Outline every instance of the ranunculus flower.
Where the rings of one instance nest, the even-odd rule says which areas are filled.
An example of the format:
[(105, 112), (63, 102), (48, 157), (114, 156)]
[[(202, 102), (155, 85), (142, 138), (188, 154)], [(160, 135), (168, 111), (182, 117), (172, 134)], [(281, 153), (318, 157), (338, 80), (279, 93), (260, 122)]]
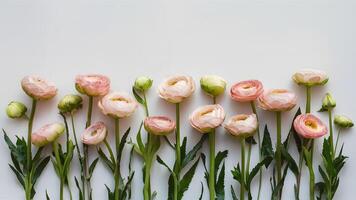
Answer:
[(320, 119), (315, 116), (312, 114), (302, 114), (298, 116), (297, 116), (293, 124), (295, 130), (298, 134), (304, 138), (312, 139), (321, 137), (327, 133), (327, 128)]
[(31, 140), (32, 144), (33, 144), (38, 147), (44, 146), (50, 143), (55, 141), (58, 137), (64, 133), (65, 128), (63, 124), (59, 123), (51, 123), (53, 124), (48, 124), (42, 127), (37, 131), (32, 134)]
[(225, 93), (224, 92), (226, 88), (226, 81), (221, 77), (214, 75), (206, 75), (201, 78), (200, 81), (201, 88), (208, 94), (214, 97), (215, 97), (223, 93)]
[(166, 79), (158, 88), (159, 96), (164, 99), (172, 103), (178, 103), (182, 102), (185, 98), (187, 98), (192, 95), (192, 94), (195, 90), (195, 85), (193, 80), (192, 77), (188, 76), (171, 76)]
[(206, 133), (210, 132), (215, 128), (221, 125), (223, 122), (225, 118), (225, 114), (224, 110), (222, 106), (218, 104), (213, 104), (215, 105), (208, 105), (202, 106), (198, 108), (191, 114), (189, 119), (190, 121), (191, 126), (197, 130), (202, 133)]
[(231, 134), (235, 136), (243, 137), (247, 137), (252, 135), (252, 134), (256, 132), (258, 125), (257, 118), (255, 114), (249, 114), (251, 115), (244, 114), (240, 114), (231, 117), (224, 126), (227, 131)]
[(300, 85), (303, 85), (311, 87), (312, 86), (319, 85), (323, 85), (327, 83), (328, 79), (328, 77), (326, 73), (322, 71), (313, 69), (304, 69), (295, 73), (292, 77), (295, 82)]
[(9, 103), (6, 109), (6, 113), (9, 118), (20, 118), (24, 116), (27, 110), (27, 108), (23, 103), (15, 101), (13, 101)]
[(246, 81), (242, 81), (235, 84), (231, 87), (230, 92), (232, 99), (238, 102), (246, 102), (255, 101), (263, 92), (263, 86), (261, 82), (257, 80), (248, 80)]
[(71, 94), (63, 97), (58, 104), (58, 108), (61, 113), (70, 113), (81, 108), (82, 106), (82, 97), (78, 95)]
[(287, 90), (283, 89), (272, 89), (274, 90), (269, 90), (264, 92), (263, 94), (259, 96), (258, 100), (259, 104), (259, 107), (263, 109), (263, 110), (274, 111), (286, 111), (290, 110), (295, 106), (297, 102), (297, 98), (295, 94)]
[(84, 144), (91, 145), (96, 145), (100, 143), (105, 139), (107, 134), (107, 130), (106, 125), (102, 122), (97, 122), (86, 128), (86, 129), (81, 136), (81, 140)]
[(176, 125), (174, 121), (169, 118), (165, 116), (149, 116), (151, 117), (146, 117), (144, 121), (144, 126), (147, 132), (148, 132), (155, 135), (166, 135), (170, 133), (174, 130)]
[(142, 76), (137, 78), (136, 79), (134, 85), (134, 87), (135, 89), (141, 91), (145, 91), (152, 87), (153, 80), (148, 77), (144, 76)]
[(343, 128), (349, 128), (354, 126), (354, 125), (353, 121), (349, 118), (345, 116), (341, 115), (336, 115), (334, 119), (334, 123), (340, 127)]
[(104, 96), (98, 103), (98, 105), (102, 112), (106, 115), (107, 115), (118, 118), (128, 117), (129, 116), (137, 109), (138, 105), (136, 101), (131, 96), (126, 93), (120, 92), (110, 92), (110, 93)]
[(90, 96), (101, 96), (105, 95), (109, 92), (110, 88), (110, 82), (109, 78), (103, 75), (95, 74), (91, 74), (89, 75), (77, 75), (75, 80), (75, 84), (77, 91), (83, 94)]
[(26, 76), (21, 80), (21, 85), (26, 94), (33, 98), (37, 100), (45, 100), (50, 99), (56, 95), (57, 93), (57, 89), (54, 84), (38, 76)]

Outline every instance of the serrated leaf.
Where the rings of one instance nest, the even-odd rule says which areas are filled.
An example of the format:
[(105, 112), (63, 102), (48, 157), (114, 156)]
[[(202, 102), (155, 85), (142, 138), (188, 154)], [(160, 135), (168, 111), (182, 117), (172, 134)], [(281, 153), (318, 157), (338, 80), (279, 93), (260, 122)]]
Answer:
[(216, 199), (219, 200), (225, 200), (225, 192), (224, 190), (225, 186), (224, 182), (225, 176), (225, 162), (224, 162), (220, 171), (217, 182), (215, 186), (216, 194)]
[(22, 186), (25, 190), (25, 186), (24, 177), (20, 174), (22, 173), (19, 173), (16, 169), (16, 168), (9, 164), (10, 169), (13, 171), (17, 178), (19, 182)]
[[(272, 157), (272, 158), (274, 157), (274, 153), (271, 140), (269, 131), (267, 125), (266, 125), (264, 130), (264, 134), (262, 144), (261, 150), (262, 156), (263, 158), (268, 157)], [(268, 165), (265, 165), (266, 169), (269, 165), (269, 162)]]
[(239, 183), (241, 184), (241, 171), (239, 163), (238, 163), (236, 167), (235, 166), (233, 170), (231, 170), (232, 176), (233, 174), (233, 179), (234, 179)]
[(257, 164), (256, 165), (251, 171), (248, 176), (247, 179), (246, 183), (248, 187), (249, 189), (251, 184), (251, 183), (253, 179), (261, 168), (263, 166), (268, 162), (270, 162), (269, 158), (264, 158), (262, 161)]
[(201, 193), (199, 199), (200, 200), (202, 200), (203, 195), (204, 191), (203, 183), (201, 181)]
[(115, 169), (115, 164), (111, 162), (102, 150), (101, 148), (98, 148), (97, 153), (98, 151), (99, 156), (109, 169), (114, 173)]
[(142, 105), (146, 104), (145, 103), (144, 99), (139, 95), (134, 87), (132, 87), (132, 91), (137, 102), (138, 102)]
[(201, 149), (204, 142), (207, 138), (208, 135), (203, 135), (199, 141), (192, 149), (193, 150), (190, 150), (184, 158), (182, 162), (182, 168), (183, 168), (192, 160), (196, 157), (197, 152)]
[(238, 199), (232, 186), (231, 184), (231, 191), (232, 199), (234, 200), (238, 200)]
[(89, 170), (89, 180), (92, 176), (93, 174), (93, 172), (96, 166), (99, 159), (100, 158), (96, 158), (90, 165)]
[(50, 157), (48, 156), (45, 158), (41, 160), (43, 161), (39, 161), (41, 162), (35, 167), (34, 173), (32, 179), (32, 184), (34, 185), (36, 182), (38, 178), (41, 174), (44, 169), (47, 165), (50, 159)]
[(79, 200), (83, 200), (83, 195), (82, 190), (77, 179), (77, 177), (73, 178), (75, 179), (75, 183), (78, 190)]
[(245, 140), (247, 144), (249, 144), (253, 145), (257, 144), (257, 143), (253, 136), (249, 136), (251, 137), (247, 137)]
[(127, 138), (131, 128), (128, 128), (122, 137), (122, 138), (119, 145), (119, 151), (117, 157), (117, 162), (120, 163), (122, 155), (122, 152), (124, 147), (126, 143)]
[(166, 167), (169, 171), (170, 173), (174, 174), (174, 173), (170, 168), (160, 157), (161, 156), (157, 156), (157, 162), (162, 165)]
[(228, 150), (224, 150), (226, 151), (219, 151), (216, 156), (215, 159), (215, 172), (217, 172), (222, 161), (226, 158), (228, 154)]
[(18, 172), (22, 175), (23, 175), (20, 165), (13, 153), (10, 153), (11, 159), (14, 166)]
[(194, 175), (198, 164), (199, 163), (199, 159), (197, 159), (195, 163), (192, 166), (184, 175), (180, 181), (179, 184), (179, 188), (178, 199), (182, 199), (183, 196), (185, 191), (188, 189)]
[(283, 146), (281, 149), (281, 153), (284, 159), (288, 162), (288, 166), (294, 174), (297, 177), (299, 173), (299, 169), (298, 166), (295, 161), (292, 157)]

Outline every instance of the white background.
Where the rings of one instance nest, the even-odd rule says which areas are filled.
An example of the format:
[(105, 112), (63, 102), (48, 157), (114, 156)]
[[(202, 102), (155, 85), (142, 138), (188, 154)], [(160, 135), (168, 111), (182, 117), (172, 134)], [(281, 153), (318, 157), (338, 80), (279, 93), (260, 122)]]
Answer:
[[(76, 74), (101, 73), (109, 76), (112, 81), (112, 90), (129, 91), (134, 80), (138, 75), (146, 75), (154, 78), (154, 85), (148, 96), (151, 113), (168, 115), (174, 118), (174, 105), (165, 102), (158, 97), (156, 90), (157, 86), (166, 76), (174, 74), (185, 74), (193, 76), (197, 84), (200, 77), (205, 74), (216, 74), (225, 78), (230, 86), (234, 82), (252, 78), (261, 80), (266, 88), (289, 88), (298, 94), (300, 106), (304, 107), (305, 97), (303, 88), (296, 86), (291, 80), (291, 75), (298, 69), (309, 67), (325, 70), (330, 76), (330, 81), (326, 86), (313, 89), (312, 111), (319, 109), (323, 95), (329, 90), (338, 102), (334, 113), (344, 114), (356, 120), (354, 56), (356, 51), (355, 1), (300, 1), (288, 0), (260, 1), (252, 0), (244, 2), (235, 0), (182, 0), (178, 1), (156, 0), (95, 0), (81, 1), (65, 0), (59, 1), (37, 0), (0, 0), (0, 64), (1, 72), (0, 103), (2, 111), (11, 100), (19, 100), (30, 106), (30, 100), (21, 90), (20, 81), (23, 76), (30, 74), (38, 74), (56, 83), (59, 89), (57, 97), (53, 100), (39, 103), (34, 124), (34, 130), (47, 123), (61, 120), (56, 108), (58, 100), (65, 94), (76, 93), (73, 82)], [(356, 151), (354, 130), (342, 133), (341, 139), (345, 144), (345, 154), (350, 156), (341, 175), (340, 187), (334, 199), (354, 200)], [(23, 192), (7, 164), (10, 160), (9, 153), (5, 143), (1, 140), (0, 149), (0, 199), (23, 199)], [(230, 171), (240, 158), (238, 141), (227, 135), (221, 127), (217, 132), (217, 150), (229, 149), (229, 155), (226, 161), (226, 199), (231, 199), (230, 188), (231, 183), (238, 190), (238, 185), (232, 179)], [(193, 96), (182, 104), (182, 135), (189, 137), (189, 149), (201, 136), (190, 127), (187, 120), (189, 113), (199, 105), (210, 103), (210, 99), (198, 87)], [(45, 199), (45, 189), (54, 199), (58, 199), (59, 182), (50, 163), (38, 181), (36, 199)], [(104, 184), (113, 185), (112, 176), (100, 162), (93, 177), (94, 199), (106, 199)], [(152, 172), (152, 188), (158, 192), (158, 200), (166, 199), (168, 171), (155, 162)], [(13, 139), (15, 134), (26, 135), (26, 120), (9, 120), (3, 112), (0, 118), (1, 128), (5, 128)], [(225, 107), (228, 116), (238, 113), (250, 112), (249, 106), (233, 102), (227, 94), (217, 100)], [(185, 194), (185, 199), (190, 200), (197, 199), (200, 191), (200, 181), (204, 181), (203, 176), (203, 168), (200, 164), (190, 188)], [(142, 199), (141, 160), (136, 158), (133, 163), (136, 173), (133, 183), (133, 199)], [(122, 121), (122, 133), (127, 127), (132, 126), (131, 138), (135, 135), (144, 113), (141, 107), (133, 116)], [(273, 142), (275, 140), (274, 115), (260, 111), (263, 126), (266, 122), (270, 127)], [(284, 191), (284, 199), (293, 199), (294, 176), (289, 172)], [(173, 164), (174, 152), (166, 145), (162, 145), (159, 153), (169, 164)], [(76, 117), (78, 133), (83, 131), (87, 102), (85, 101), (84, 109), (77, 113)], [(296, 109), (283, 115), (283, 138), (285, 137)], [(269, 199), (270, 194), (269, 179), (271, 173), (267, 172), (264, 177), (262, 199)], [(302, 184), (301, 199), (307, 199), (308, 191), (308, 172), (304, 169)], [(96, 109), (92, 121), (104, 119), (112, 132), (113, 123)], [(72, 167), (72, 175), (78, 175), (79, 166), (75, 157)], [(253, 151), (252, 166), (257, 162), (257, 146)], [(321, 141), (319, 139), (315, 155), (320, 155)], [(326, 122), (326, 114), (316, 113)], [(98, 155), (92, 150), (90, 157), (94, 158)], [(253, 191), (257, 190), (257, 180), (253, 185)], [(128, 163), (126, 153), (122, 164)], [(207, 142), (202, 151), (207, 152)], [(208, 199), (207, 189), (203, 198)], [(293, 151), (293, 155), (297, 160), (297, 154)], [(316, 160), (315, 167), (321, 162)], [(122, 168), (123, 174), (128, 170)], [(316, 170), (318, 181), (320, 176)]]

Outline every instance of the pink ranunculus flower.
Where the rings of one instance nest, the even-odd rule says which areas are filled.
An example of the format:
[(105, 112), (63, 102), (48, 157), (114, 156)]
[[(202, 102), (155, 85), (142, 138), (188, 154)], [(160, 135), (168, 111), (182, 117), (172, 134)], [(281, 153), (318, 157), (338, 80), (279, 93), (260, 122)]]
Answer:
[(259, 107), (263, 109), (263, 110), (274, 111), (286, 111), (290, 110), (295, 106), (297, 102), (297, 98), (295, 94), (294, 93), (284, 89), (275, 89), (266, 91), (261, 95), (260, 95), (258, 99)]
[(53, 124), (48, 124), (42, 127), (38, 130), (32, 134), (31, 141), (31, 143), (38, 147), (44, 146), (50, 143), (55, 141), (58, 137), (64, 133), (65, 128), (63, 124), (59, 123), (51, 123)]
[(107, 134), (107, 130), (106, 125), (102, 122), (96, 122), (90, 126), (83, 132), (81, 136), (81, 140), (84, 144), (91, 145), (96, 145), (100, 143), (105, 139)]
[(258, 127), (258, 123), (256, 115), (254, 114), (246, 115), (248, 114), (240, 114), (238, 115), (232, 116), (224, 126), (225, 128), (231, 135), (241, 137), (248, 137), (252, 135), (255, 133)]
[(298, 116), (297, 116), (293, 124), (295, 130), (298, 134), (304, 138), (312, 139), (321, 137), (327, 133), (327, 128), (320, 119), (315, 116), (312, 114), (302, 114)]
[(76, 88), (80, 93), (85, 94), (89, 96), (101, 96), (105, 95), (109, 92), (110, 88), (110, 82), (109, 78), (103, 75), (95, 74), (91, 74), (87, 75), (77, 75), (75, 79), (75, 84)]
[(218, 104), (213, 104), (215, 105), (208, 105), (202, 106), (198, 108), (191, 114), (189, 119), (190, 121), (191, 126), (197, 130), (202, 133), (206, 133), (210, 132), (215, 128), (221, 125), (223, 122), (225, 118), (225, 114), (224, 110), (222, 106)]
[(169, 118), (165, 116), (149, 116), (151, 117), (147, 117), (144, 121), (144, 126), (147, 132), (148, 132), (155, 135), (166, 135), (170, 133), (174, 130), (176, 125), (174, 121)]
[(182, 102), (185, 98), (187, 98), (192, 95), (192, 94), (195, 90), (195, 84), (191, 76), (171, 76), (166, 79), (158, 88), (159, 96), (169, 102), (174, 103), (178, 103)]
[(231, 88), (230, 91), (230, 95), (234, 101), (241, 102), (246, 102), (255, 101), (263, 92), (263, 86), (261, 82), (257, 80), (245, 80), (247, 81), (242, 81), (234, 84)]
[(26, 76), (21, 80), (21, 85), (26, 94), (33, 98), (37, 100), (45, 100), (50, 99), (56, 95), (57, 94), (57, 90), (56, 86), (52, 83), (38, 76)]
[(120, 92), (110, 92), (101, 99), (98, 103), (99, 108), (100, 108), (103, 113), (103, 114), (118, 118), (122, 118), (127, 117), (134, 113), (138, 106), (138, 104), (135, 99), (126, 93)]

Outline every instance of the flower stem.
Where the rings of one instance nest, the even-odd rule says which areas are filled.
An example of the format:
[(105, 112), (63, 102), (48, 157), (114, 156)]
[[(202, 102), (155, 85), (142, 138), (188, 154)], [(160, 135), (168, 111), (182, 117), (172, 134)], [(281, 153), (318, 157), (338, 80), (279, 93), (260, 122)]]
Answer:
[(181, 162), (181, 158), (180, 139), (180, 104), (178, 103), (176, 103), (176, 149), (176, 171), (175, 169), (176, 180), (174, 184), (175, 185), (174, 190), (174, 200), (178, 200), (179, 181), (180, 179)]
[(337, 150), (338, 145), (339, 141), (340, 131), (341, 133), (341, 128), (339, 128), (337, 138), (335, 145), (334, 152), (338, 151)]
[(241, 144), (241, 176), (240, 193), (240, 200), (244, 200), (245, 192), (245, 138), (241, 138), (240, 142)]
[(250, 142), (248, 145), (248, 155), (247, 159), (246, 170), (245, 169), (246, 173), (246, 176), (244, 177), (248, 177), (250, 166), (251, 154), (251, 150), (252, 146)]
[(58, 144), (57, 142), (53, 142), (53, 150), (55, 155), (56, 163), (57, 166), (59, 171), (60, 185), (60, 200), (63, 200), (63, 191), (64, 183), (63, 170), (61, 161), (58, 149)]
[(276, 155), (276, 160), (277, 176), (277, 180), (279, 184), (280, 182), (282, 177), (281, 172), (281, 148), (282, 144), (281, 139), (281, 112), (279, 111), (276, 112), (277, 130), (277, 138)]
[[(301, 149), (299, 153), (299, 160), (298, 165), (299, 171), (296, 182), (296, 191), (297, 199), (299, 199), (300, 187), (301, 178), (303, 166), (303, 159), (304, 161), (303, 153), (303, 149)], [(304, 139), (302, 137), (301, 140), (301, 148), (303, 148)]]
[[(89, 175), (88, 167), (89, 163), (88, 158), (88, 145), (84, 144), (83, 143), (84, 155), (84, 163), (83, 167), (84, 169), (84, 178), (83, 176), (84, 181), (86, 184), (86, 186), (83, 186), (83, 195), (84, 199), (86, 198), (85, 187), (87, 188), (87, 195), (89, 200), (91, 199), (91, 189), (90, 180), (88, 179)], [(91, 121), (93, 104), (93, 98), (92, 96), (88, 96), (89, 98), (89, 102), (87, 115), (86, 128), (87, 128), (91, 125)]]
[(119, 119), (117, 118), (115, 118), (115, 133), (116, 151), (116, 162), (114, 176), (115, 180), (114, 197), (115, 200), (119, 200), (119, 187), (120, 169), (119, 150), (120, 144), (120, 137), (119, 132), (120, 134), (119, 123)]
[[(145, 152), (144, 153), (144, 187), (143, 191), (144, 195), (144, 200), (150, 200), (151, 198), (150, 177), (150, 173), (151, 169), (152, 157), (151, 159), (148, 152)], [(146, 96), (145, 92), (143, 92), (144, 102), (145, 114), (147, 118), (149, 115), (148, 105)], [(150, 134), (148, 134), (147, 139), (147, 146), (146, 151), (149, 149), (150, 149), (152, 138), (151, 139), (152, 135)]]
[(215, 200), (215, 129), (213, 129), (209, 134), (209, 143), (210, 151), (209, 158), (210, 156), (209, 174), (209, 188), (210, 200)]
[[(251, 108), (253, 112), (256, 116), (258, 122), (258, 126), (256, 131), (257, 131), (258, 140), (259, 154), (259, 160), (261, 163), (262, 157), (262, 153), (261, 140), (259, 126), (259, 119), (257, 113), (256, 106), (254, 101), (252, 101), (250, 102)], [(261, 167), (259, 171), (260, 174), (259, 178), (258, 195), (257, 200), (261, 199), (260, 198), (260, 194), (262, 185), (262, 180), (263, 172)]]
[(308, 86), (306, 88), (306, 99), (307, 97), (306, 102), (306, 113), (310, 113), (311, 109), (311, 88), (312, 87)]
[(329, 125), (329, 130), (330, 134), (329, 137), (330, 147), (332, 148), (330, 148), (332, 152), (331, 153), (333, 159), (335, 156), (334, 148), (333, 135), (333, 131), (332, 112), (331, 108), (328, 108)]
[(310, 148), (311, 154), (311, 158), (309, 170), (310, 177), (309, 180), (309, 186), (310, 200), (314, 200), (315, 198), (315, 188), (314, 190), (315, 182), (315, 176), (313, 166), (313, 159), (314, 145), (314, 141), (315, 140), (311, 139), (311, 144)]
[(31, 143), (32, 137), (32, 130), (34, 118), (36, 109), (37, 101), (38, 100), (32, 99), (32, 105), (30, 118), (28, 124), (28, 129), (27, 146), (27, 170), (30, 171), (31, 171), (32, 165), (32, 147)]

